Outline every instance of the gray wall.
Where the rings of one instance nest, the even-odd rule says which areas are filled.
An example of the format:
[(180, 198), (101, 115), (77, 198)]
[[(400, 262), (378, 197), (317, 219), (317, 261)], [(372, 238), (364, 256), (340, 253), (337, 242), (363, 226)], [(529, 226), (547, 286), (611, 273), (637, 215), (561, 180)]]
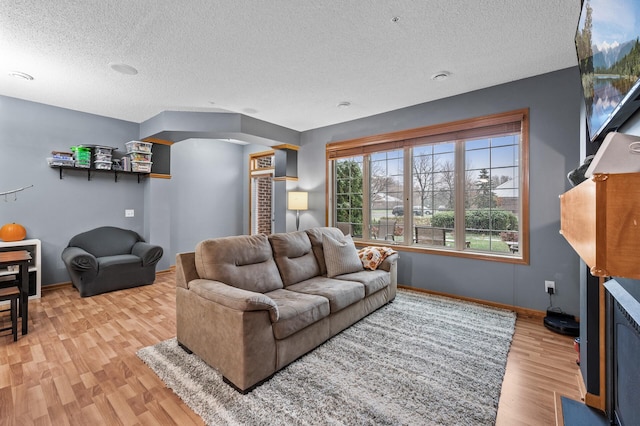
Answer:
[[(42, 241), (42, 285), (70, 281), (60, 257), (61, 252), (73, 235), (98, 226), (109, 225), (132, 229), (143, 235), (145, 210), (144, 193), (146, 182), (138, 184), (134, 176), (121, 176), (116, 184), (113, 174), (97, 173), (88, 182), (86, 172), (73, 171), (65, 173), (60, 180), (58, 170), (49, 167), (45, 159), (51, 156), (51, 150), (67, 151), (71, 146), (81, 144), (99, 144), (117, 147), (123, 150), (126, 142), (137, 139), (139, 128), (138, 124), (11, 98), (0, 96), (0, 192), (30, 185), (35, 186), (17, 194), (17, 201), (13, 201), (13, 196), (7, 196), (7, 202), (0, 196), (0, 225), (9, 222), (20, 222), (27, 230), (27, 238), (36, 238)], [(124, 209), (135, 209), (135, 218), (124, 218)]]
[[(171, 179), (148, 179), (139, 184), (134, 176), (122, 176), (116, 184), (111, 174), (96, 174), (90, 183), (82, 172), (67, 172), (61, 181), (56, 170), (47, 167), (45, 160), (52, 150), (65, 150), (74, 144), (89, 143), (123, 147), (124, 143), (139, 137), (140, 125), (132, 123), (0, 96), (0, 192), (32, 184), (34, 188), (19, 193), (17, 201), (0, 202), (0, 223), (18, 221), (27, 228), (29, 238), (40, 238), (43, 244), (43, 285), (69, 281), (59, 255), (71, 236), (96, 226), (111, 225), (132, 229), (166, 249), (160, 269), (173, 265), (175, 253), (191, 250), (204, 238), (248, 233), (248, 153), (269, 149), (258, 145), (242, 146), (213, 141), (189, 140), (176, 143), (171, 148)], [(573, 68), (383, 114), (302, 133), (298, 168), (299, 182), (288, 182), (276, 202), (276, 211), (285, 213), (278, 226), (291, 230), (295, 228), (295, 213), (286, 210), (285, 191), (296, 189), (310, 191), (309, 210), (301, 213), (301, 229), (325, 224), (325, 144), (330, 142), (502, 112), (526, 107), (530, 108), (531, 265), (526, 266), (405, 252), (401, 252), (399, 276), (401, 284), (540, 310), (545, 310), (549, 303), (543, 287), (544, 280), (555, 280), (557, 289), (554, 304), (573, 314), (578, 314), (579, 264), (577, 255), (558, 233), (560, 217), (558, 195), (570, 188), (565, 175), (579, 164), (580, 89), (577, 69)], [(124, 209), (135, 209), (135, 218), (124, 218)]]
[[(113, 173), (93, 173), (89, 182), (85, 171), (64, 171), (61, 180), (57, 169), (50, 168), (45, 160), (53, 150), (67, 151), (71, 146), (81, 144), (98, 144), (117, 147), (124, 153), (126, 142), (139, 139), (140, 125), (133, 123), (7, 97), (0, 97), (0, 192), (31, 185), (35, 186), (17, 194), (18, 199), (0, 197), (0, 225), (9, 222), (19, 222), (27, 228), (27, 238), (39, 238), (42, 242), (42, 285), (69, 282), (69, 277), (59, 256), (72, 236), (98, 226), (110, 225), (135, 230), (148, 241), (162, 246), (166, 252), (158, 265), (158, 270), (165, 270), (175, 263), (175, 253), (192, 250), (203, 238), (242, 234), (247, 232), (248, 216), (248, 153), (268, 150), (268, 146), (254, 145), (244, 146), (209, 140), (187, 140), (174, 144), (171, 149), (171, 179), (145, 179), (139, 184), (135, 176), (120, 174), (116, 184)], [(124, 218), (124, 209), (135, 209), (134, 218)]]
[(203, 239), (242, 234), (245, 228), (243, 215), (247, 193), (245, 163), (249, 160), (244, 156), (244, 146), (213, 140), (191, 139), (172, 144), (171, 155), (171, 189), (170, 194), (171, 216), (171, 247), (170, 251), (171, 263), (175, 265), (175, 253), (193, 251), (197, 243)]
[(311, 192), (305, 227), (325, 224), (325, 145), (331, 142), (476, 117), (523, 108), (530, 108), (530, 265), (525, 266), (444, 256), (405, 252), (400, 253), (398, 282), (405, 285), (544, 311), (549, 305), (549, 297), (544, 291), (544, 280), (556, 280), (556, 293), (553, 304), (572, 314), (579, 315), (579, 257), (559, 234), (560, 220), (559, 195), (571, 187), (565, 176), (580, 163), (580, 107), (581, 99), (580, 78), (576, 67), (551, 73), (349, 122), (303, 132), (299, 154), (300, 187)]

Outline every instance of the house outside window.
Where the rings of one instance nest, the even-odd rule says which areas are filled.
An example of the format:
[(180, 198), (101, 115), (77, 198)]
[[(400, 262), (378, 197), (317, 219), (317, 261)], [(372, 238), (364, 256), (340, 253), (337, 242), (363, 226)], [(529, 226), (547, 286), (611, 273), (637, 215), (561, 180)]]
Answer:
[(394, 245), (401, 249), (457, 256), (483, 258), (514, 263), (528, 263), (528, 109), (348, 141), (327, 144), (330, 216), (329, 223), (340, 228), (362, 243)]

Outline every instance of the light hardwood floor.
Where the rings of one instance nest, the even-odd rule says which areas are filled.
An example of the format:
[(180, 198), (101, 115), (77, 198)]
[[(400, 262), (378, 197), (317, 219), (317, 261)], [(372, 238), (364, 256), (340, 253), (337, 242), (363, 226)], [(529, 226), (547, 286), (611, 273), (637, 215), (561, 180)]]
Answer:
[[(0, 336), (0, 424), (14, 425), (101, 425), (174, 424), (183, 425), (202, 424), (201, 420), (136, 357), (136, 350), (175, 336), (175, 294), (173, 273), (160, 274), (153, 285), (81, 299), (77, 291), (70, 286), (43, 291), (43, 298), (30, 302), (29, 334), (14, 343), (9, 332)], [(555, 425), (554, 392), (579, 400), (578, 372), (572, 338), (553, 333), (544, 328), (540, 318), (519, 318), (508, 360), (497, 417), (497, 425)], [(5, 312), (1, 321), (7, 321)]]

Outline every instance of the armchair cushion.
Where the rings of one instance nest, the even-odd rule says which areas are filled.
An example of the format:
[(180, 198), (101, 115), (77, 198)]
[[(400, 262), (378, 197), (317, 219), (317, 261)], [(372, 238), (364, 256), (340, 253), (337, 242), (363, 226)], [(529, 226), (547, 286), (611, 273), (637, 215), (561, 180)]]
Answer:
[(121, 254), (123, 255), (105, 256), (97, 258), (98, 262), (98, 269), (100, 269), (120, 265), (130, 264), (141, 265), (141, 261), (140, 257), (134, 255), (128, 254)]

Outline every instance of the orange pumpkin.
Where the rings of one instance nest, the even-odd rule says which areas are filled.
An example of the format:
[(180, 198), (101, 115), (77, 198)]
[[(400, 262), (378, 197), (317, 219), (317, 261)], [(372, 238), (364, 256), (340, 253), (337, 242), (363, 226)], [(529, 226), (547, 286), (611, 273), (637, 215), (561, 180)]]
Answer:
[(26, 235), (26, 229), (22, 225), (14, 223), (9, 223), (11, 224), (6, 224), (0, 228), (0, 239), (7, 242), (18, 241), (25, 239)]

